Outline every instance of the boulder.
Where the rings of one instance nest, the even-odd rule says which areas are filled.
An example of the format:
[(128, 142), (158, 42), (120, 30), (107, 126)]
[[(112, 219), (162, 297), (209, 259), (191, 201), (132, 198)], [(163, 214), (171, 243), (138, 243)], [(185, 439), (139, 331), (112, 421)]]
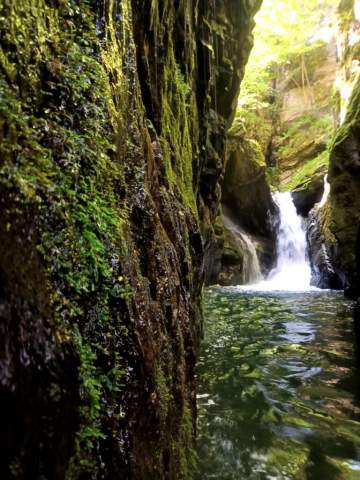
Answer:
[(312, 210), (316, 203), (320, 202), (324, 192), (324, 182), (323, 175), (317, 175), (312, 178), (308, 184), (299, 187), (292, 191), (292, 198), (296, 208), (298, 214), (306, 218), (311, 210)]

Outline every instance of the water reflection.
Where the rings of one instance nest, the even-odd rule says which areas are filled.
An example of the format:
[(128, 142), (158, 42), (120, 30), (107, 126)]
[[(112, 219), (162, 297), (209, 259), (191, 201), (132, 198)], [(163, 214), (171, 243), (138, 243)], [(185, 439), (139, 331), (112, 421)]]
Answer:
[(198, 367), (199, 389), (198, 449), (199, 463), (196, 479), (239, 480), (288, 479), (345, 480), (360, 479), (360, 406), (358, 394), (360, 382), (354, 359), (351, 304), (344, 301), (341, 294), (326, 292), (311, 292), (304, 294), (265, 294), (239, 293), (236, 289), (211, 289), (207, 294), (205, 313), (205, 338)]

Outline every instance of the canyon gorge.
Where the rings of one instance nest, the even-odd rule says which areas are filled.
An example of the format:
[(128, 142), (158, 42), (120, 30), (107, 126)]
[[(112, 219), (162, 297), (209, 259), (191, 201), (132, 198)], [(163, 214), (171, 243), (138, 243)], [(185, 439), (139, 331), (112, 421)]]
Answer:
[[(210, 413), (208, 373), (237, 355), (244, 339), (255, 338), (264, 320), (285, 309), (264, 297), (237, 297), (231, 287), (244, 289), (253, 284), (265, 287), (282, 271), (281, 260), (305, 267), (309, 289), (340, 290), (324, 297), (304, 297), (316, 313), (330, 305), (320, 337), (341, 343), (341, 336), (328, 325), (337, 320), (335, 311), (341, 302), (354, 314), (356, 331), (360, 332), (360, 8), (359, 0), (325, 1), (319, 22), (326, 29), (331, 18), (331, 36), (306, 39), (306, 47), (268, 62), (259, 75), (250, 56), (259, 31), (265, 31), (258, 13), (272, 30), (264, 0), (1, 0), (0, 5), (0, 393), (0, 479), (79, 480), (116, 479), (151, 480), (261, 478), (323, 479), (329, 464), (319, 474), (303, 465), (287, 474), (256, 472), (255, 452), (248, 467), (231, 476), (232, 459), (224, 454), (217, 466), (203, 460), (214, 456), (203, 419)], [(226, 324), (221, 334), (213, 326), (230, 311), (235, 317), (248, 308), (260, 316), (244, 325), (245, 333)], [(227, 358), (199, 354), (217, 343), (222, 334), (237, 340)], [(261, 338), (258, 352), (244, 357), (244, 365), (253, 358), (261, 365), (263, 353), (273, 347)], [(293, 303), (302, 316), (304, 306), (300, 297), (291, 297), (285, 308)], [(346, 441), (357, 443), (357, 437), (345, 421)], [(246, 421), (235, 415), (228, 422), (239, 426), (238, 439)], [(216, 285), (231, 289), (209, 291), (206, 287)], [(322, 368), (331, 377), (331, 360)], [(303, 334), (311, 336), (317, 327), (310, 326)], [(286, 351), (286, 363), (291, 365), (291, 348)], [(253, 374), (247, 387), (251, 390), (257, 377)], [(337, 370), (333, 378), (343, 379)]]

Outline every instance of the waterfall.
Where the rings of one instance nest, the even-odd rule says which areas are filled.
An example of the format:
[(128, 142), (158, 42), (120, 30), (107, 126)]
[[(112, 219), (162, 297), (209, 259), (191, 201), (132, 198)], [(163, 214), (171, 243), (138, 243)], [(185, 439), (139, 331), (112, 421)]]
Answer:
[(259, 262), (255, 246), (252, 240), (240, 227), (230, 220), (227, 216), (223, 215), (223, 221), (225, 228), (231, 232), (239, 247), (239, 249), (243, 254), (243, 262), (242, 283), (245, 284), (256, 282), (259, 282), (263, 278), (262, 276)]
[(278, 254), (277, 265), (270, 273), (266, 280), (251, 286), (245, 288), (250, 289), (268, 291), (276, 290), (291, 291), (303, 291), (312, 290), (315, 288), (310, 286), (311, 274), (311, 268), (306, 255), (306, 234), (303, 225), (302, 219), (297, 213), (290, 192), (278, 192), (274, 194), (274, 199), (279, 208), (280, 220), (277, 241), (277, 250)]
[(319, 208), (323, 207), (327, 201), (328, 198), (330, 193), (330, 185), (328, 181), (328, 175), (325, 175), (324, 178), (324, 192), (321, 200), (318, 205)]
[(290, 192), (283, 192), (274, 194), (276, 203), (278, 204), (280, 212), (280, 222), (277, 241), (278, 255), (277, 267), (270, 273), (268, 281), (275, 289), (284, 290), (306, 290), (310, 288), (311, 272), (310, 265), (306, 257), (306, 234), (302, 224), (302, 219), (297, 213)]

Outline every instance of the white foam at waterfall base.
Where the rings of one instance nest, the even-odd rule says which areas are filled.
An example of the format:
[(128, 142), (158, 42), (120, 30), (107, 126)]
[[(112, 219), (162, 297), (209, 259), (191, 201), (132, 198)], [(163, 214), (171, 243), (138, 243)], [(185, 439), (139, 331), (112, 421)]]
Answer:
[(277, 242), (278, 259), (276, 268), (271, 271), (267, 279), (256, 284), (239, 287), (246, 290), (269, 291), (302, 291), (319, 290), (310, 285), (311, 275), (311, 270), (310, 265), (306, 257), (306, 234), (303, 226), (301, 217), (297, 214), (290, 192), (278, 192), (274, 194), (274, 199), (279, 208), (280, 214), (280, 221)]

